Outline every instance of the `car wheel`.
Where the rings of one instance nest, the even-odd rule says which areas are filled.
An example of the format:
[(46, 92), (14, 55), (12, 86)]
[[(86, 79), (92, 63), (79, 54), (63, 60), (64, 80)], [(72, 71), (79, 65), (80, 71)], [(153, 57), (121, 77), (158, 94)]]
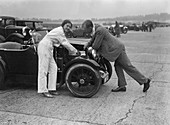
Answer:
[(87, 98), (91, 97), (97, 93), (101, 85), (101, 77), (99, 73), (99, 71), (95, 70), (92, 66), (85, 64), (81, 63), (83, 64), (75, 64), (69, 68), (66, 74), (65, 81), (67, 86), (69, 90), (74, 96), (81, 97), (87, 97)]
[(123, 33), (126, 34), (128, 30), (126, 29), (125, 28)]
[(2, 66), (1, 65), (0, 63), (0, 90), (2, 90), (5, 86), (4, 87), (5, 77), (5, 72)]
[(109, 79), (108, 77), (107, 81), (103, 82), (105, 81), (102, 82), (103, 84), (108, 82), (110, 79), (112, 75), (112, 66), (110, 62), (104, 58), (104, 65), (106, 69), (109, 74)]
[(112, 74), (112, 66), (110, 62), (108, 60), (104, 59), (104, 62), (107, 70), (109, 74), (109, 77), (108, 82), (110, 78), (111, 78)]

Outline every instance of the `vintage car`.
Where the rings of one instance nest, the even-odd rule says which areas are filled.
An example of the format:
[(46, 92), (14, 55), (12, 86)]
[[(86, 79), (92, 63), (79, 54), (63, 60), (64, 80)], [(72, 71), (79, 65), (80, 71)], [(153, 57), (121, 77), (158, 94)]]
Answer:
[(66, 37), (69, 38), (91, 38), (92, 37), (91, 34), (91, 30), (84, 30), (83, 28), (79, 27), (77, 28), (75, 28), (71, 31), (66, 34)]
[(141, 26), (135, 23), (127, 25), (128, 29), (129, 30), (140, 31), (141, 30)]
[[(57, 87), (61, 87), (64, 83), (68, 87), (69, 91), (76, 97), (91, 97), (97, 93), (101, 85), (107, 82), (110, 78), (112, 74), (112, 67), (109, 61), (105, 59), (100, 55), (96, 54), (95, 50), (89, 48), (85, 52), (83, 49), (84, 43), (86, 43), (88, 39), (79, 39), (71, 38), (69, 40), (73, 46), (75, 46), (81, 53), (81, 55), (73, 56), (68, 54), (68, 51), (64, 47), (60, 46), (54, 49), (54, 57), (57, 63), (58, 68)], [(37, 44), (29, 45), (22, 45), (18, 43), (10, 42), (0, 43), (0, 89), (2, 89), (6, 86), (10, 84), (26, 84), (37, 85), (38, 59), (36, 49)]]
[(126, 34), (128, 31), (128, 27), (125, 25), (121, 24), (120, 26), (121, 32), (122, 33)]
[(31, 37), (30, 33), (29, 35), (30, 28), (23, 26), (16, 26), (15, 23), (15, 18), (10, 16), (0, 16), (0, 43), (3, 42), (8, 41), (12, 41), (17, 42), (23, 44), (25, 40), (26, 41), (29, 40)]
[[(128, 27), (126, 25), (122, 24), (119, 25), (120, 29), (120, 33), (126, 34), (128, 31)], [(116, 33), (115, 28), (115, 24), (113, 24), (109, 27), (111, 28), (111, 26), (113, 30), (112, 33), (113, 31), (115, 36), (116, 35), (115, 31)]]
[(43, 21), (37, 20), (24, 20), (16, 19), (15, 21), (17, 26), (26, 26), (30, 28), (31, 29), (31, 33), (29, 33), (33, 36), (35, 43), (39, 43), (40, 39), (41, 41), (43, 37), (51, 30), (52, 30), (52, 28), (48, 28), (43, 26)]
[(43, 21), (37, 20), (25, 20), (17, 19), (15, 20), (16, 26), (28, 26), (31, 30), (40, 31), (49, 31), (52, 29), (50, 28), (44, 27), (43, 25)]

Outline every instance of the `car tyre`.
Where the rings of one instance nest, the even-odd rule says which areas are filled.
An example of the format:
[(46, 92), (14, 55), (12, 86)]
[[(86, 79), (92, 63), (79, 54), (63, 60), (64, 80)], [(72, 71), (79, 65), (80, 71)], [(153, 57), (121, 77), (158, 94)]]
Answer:
[(104, 82), (104, 80), (102, 80), (102, 84), (107, 83), (110, 79), (112, 75), (112, 66), (110, 62), (104, 58), (104, 65), (106, 69), (109, 74), (109, 76), (108, 80)]
[(81, 63), (79, 64), (75, 64), (70, 67), (66, 73), (65, 81), (68, 89), (74, 96), (79, 97), (87, 98), (91, 97), (97, 93), (101, 85), (101, 77), (98, 71), (91, 66), (87, 64)]

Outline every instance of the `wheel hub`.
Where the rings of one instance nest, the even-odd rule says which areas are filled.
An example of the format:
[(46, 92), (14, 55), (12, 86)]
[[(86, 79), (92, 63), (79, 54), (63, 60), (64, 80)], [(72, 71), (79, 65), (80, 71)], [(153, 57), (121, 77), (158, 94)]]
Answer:
[(84, 79), (80, 79), (79, 82), (81, 85), (85, 83), (85, 80)]

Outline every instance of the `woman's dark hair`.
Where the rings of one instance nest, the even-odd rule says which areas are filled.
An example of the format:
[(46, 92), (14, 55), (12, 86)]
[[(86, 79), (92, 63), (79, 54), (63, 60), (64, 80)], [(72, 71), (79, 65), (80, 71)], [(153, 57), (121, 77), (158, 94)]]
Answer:
[(61, 25), (63, 28), (65, 24), (70, 23), (72, 28), (72, 24), (70, 20), (67, 19), (63, 21)]
[(92, 28), (93, 28), (93, 24), (91, 20), (85, 20), (82, 25), (83, 28), (87, 29), (91, 27)]

